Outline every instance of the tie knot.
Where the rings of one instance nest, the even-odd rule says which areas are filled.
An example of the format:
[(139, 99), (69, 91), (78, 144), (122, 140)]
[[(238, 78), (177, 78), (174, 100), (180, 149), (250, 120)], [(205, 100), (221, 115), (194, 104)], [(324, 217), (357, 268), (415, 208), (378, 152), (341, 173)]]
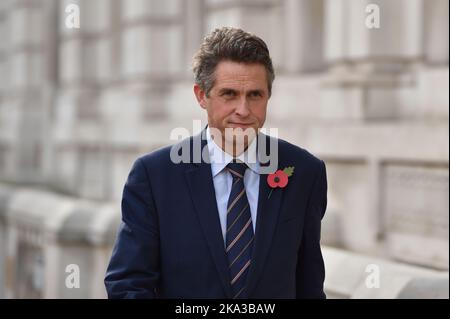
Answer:
[(245, 170), (249, 167), (244, 163), (236, 163), (232, 162), (227, 165), (227, 169), (229, 170), (233, 177), (234, 178), (243, 178), (245, 173)]

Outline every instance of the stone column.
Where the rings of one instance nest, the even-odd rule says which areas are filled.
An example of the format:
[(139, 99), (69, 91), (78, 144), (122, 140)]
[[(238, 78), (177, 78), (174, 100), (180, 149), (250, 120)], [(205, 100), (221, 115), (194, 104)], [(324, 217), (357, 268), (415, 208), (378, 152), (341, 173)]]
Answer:
[(425, 27), (424, 34), (425, 32), (424, 41), (425, 59), (428, 64), (448, 66), (449, 58), (449, 2), (446, 0), (430, 0), (424, 2), (424, 21)]
[[(102, 116), (101, 101), (102, 87), (109, 84), (114, 78), (113, 57), (112, 52), (114, 35), (111, 30), (111, 17), (112, 7), (117, 1), (102, 0), (98, 1), (79, 0), (59, 2), (59, 89), (56, 102), (53, 138), (55, 142), (54, 153), (54, 166), (53, 185), (63, 191), (89, 198), (103, 199), (107, 197), (109, 192), (108, 165), (108, 148), (104, 141), (108, 133)], [(68, 28), (65, 23), (68, 15), (65, 11), (68, 4), (77, 4), (80, 10), (80, 28)]]
[(1, 132), (0, 145), (0, 175), (2, 179), (17, 182), (25, 182), (36, 183), (43, 180), (43, 163), (42, 158), (44, 146), (46, 108), (44, 91), (48, 84), (46, 73), (49, 64), (46, 58), (46, 41), (45, 32), (48, 25), (46, 19), (46, 8), (52, 4), (44, 1), (9, 1), (2, 3), (0, 10), (0, 32), (2, 36), (2, 45), (0, 45), (0, 67), (2, 76), (0, 82), (0, 127)]
[(207, 12), (206, 21), (206, 34), (218, 27), (226, 26), (239, 27), (246, 31), (254, 33), (261, 37), (268, 44), (275, 68), (282, 67), (283, 63), (283, 40), (280, 36), (283, 32), (283, 7), (281, 1), (273, 0), (235, 0), (231, 1), (223, 0), (206, 0), (206, 7)]
[[(406, 117), (407, 112), (415, 106), (413, 96), (417, 93), (413, 85), (415, 68), (423, 58), (422, 35), (423, 18), (422, 11), (423, 4), (422, 0), (404, 1), (393, 1), (327, 0), (325, 4), (325, 34), (324, 41), (325, 58), (329, 68), (324, 77), (320, 108), (322, 119), (333, 120), (337, 130), (340, 125), (360, 125), (354, 130), (364, 132), (364, 123), (370, 121), (390, 121)], [(341, 199), (345, 204), (341, 213), (345, 247), (358, 251), (377, 253), (381, 252), (380, 241), (384, 233), (384, 218), (382, 214), (381, 178), (380, 165), (382, 160), (381, 151), (374, 146), (369, 154), (357, 159), (358, 165), (354, 164), (349, 156), (344, 170), (341, 159), (329, 159), (330, 176), (334, 176), (334, 170), (344, 172), (359, 172), (350, 186), (345, 181), (338, 179), (330, 182), (333, 190), (341, 194)], [(371, 23), (370, 14), (375, 15), (379, 8), (379, 28)], [(355, 136), (353, 142), (356, 149), (361, 146), (364, 141)], [(361, 193), (361, 199), (356, 196), (347, 197), (356, 192)], [(356, 191), (357, 179), (361, 184)]]
[(286, 72), (291, 73), (319, 71), (324, 68), (323, 51), (323, 24), (324, 6), (322, 0), (286, 0), (283, 2), (284, 26), (284, 54), (285, 60), (283, 66)]
[[(323, 116), (328, 118), (356, 120), (372, 120), (395, 119), (403, 116), (403, 112), (410, 111), (412, 101), (405, 98), (405, 93), (412, 85), (414, 68), (423, 58), (422, 36), (423, 22), (423, 0), (404, 1), (391, 1), (380, 0), (374, 1), (344, 0), (334, 1), (330, 0), (325, 3), (325, 55), (327, 63), (330, 67), (329, 77), (325, 84), (325, 88), (323, 100)], [(380, 19), (379, 28), (371, 28), (371, 14), (377, 14), (372, 10), (375, 6), (379, 9)]]
[[(448, 168), (448, 46), (443, 39), (443, 46), (436, 39), (436, 32), (444, 39), (449, 29), (436, 30), (436, 26), (448, 21), (448, 14), (443, 13), (449, 4), (437, 1), (386, 1), (330, 0), (325, 2), (325, 56), (329, 69), (324, 76), (321, 107), (322, 117), (329, 123), (319, 141), (329, 140), (326, 149), (331, 191), (339, 196), (344, 247), (356, 251), (363, 251), (437, 268), (448, 269), (448, 213)], [(375, 12), (366, 12), (367, 8), (379, 8), (380, 28), (369, 28), (366, 24), (367, 16)], [(342, 167), (343, 157), (347, 163)], [(347, 145), (344, 152), (343, 144)]]
[(113, 26), (116, 30), (118, 42), (114, 44), (114, 54), (117, 64), (117, 75), (116, 80), (103, 87), (101, 101), (101, 112), (107, 134), (103, 138), (108, 141), (108, 148), (110, 152), (111, 166), (110, 172), (111, 184), (110, 197), (115, 198), (121, 196), (122, 188), (133, 161), (139, 153), (148, 152), (159, 145), (162, 135), (168, 135), (161, 127), (169, 126), (169, 113), (167, 101), (174, 81), (185, 78), (187, 69), (186, 62), (186, 42), (182, 39), (187, 31), (184, 27), (188, 26), (191, 31), (193, 26), (184, 24), (184, 17), (187, 4), (180, 0), (161, 1), (151, 0), (120, 1), (117, 17), (118, 25)]
[(10, 34), (9, 11), (9, 2), (1, 2), (0, 7), (0, 36), (2, 40), (0, 43), (0, 122), (0, 179), (5, 179), (7, 175), (11, 175), (13, 162), (13, 153), (12, 149), (13, 141), (13, 137), (10, 132), (14, 132), (14, 116), (17, 111), (10, 102), (7, 102), (8, 80), (10, 77), (10, 68), (8, 48), (9, 48)]
[[(421, 71), (418, 85), (420, 89), (419, 101), (419, 106), (417, 112), (418, 116), (427, 118), (433, 121), (438, 121), (449, 118), (449, 98), (448, 91), (449, 71), (448, 67), (449, 47), (449, 1), (443, 0), (431, 0), (429, 1), (424, 1), (424, 34), (423, 39), (424, 59)], [(442, 92), (442, 94), (436, 94), (436, 92)]]
[(205, 0), (195, 0), (191, 1), (183, 1), (182, 4), (183, 16), (182, 14), (183, 22), (183, 32), (184, 46), (183, 50), (184, 52), (182, 69), (186, 72), (186, 78), (190, 81), (193, 77), (191, 67), (193, 56), (197, 51), (204, 38), (206, 6), (205, 4)]

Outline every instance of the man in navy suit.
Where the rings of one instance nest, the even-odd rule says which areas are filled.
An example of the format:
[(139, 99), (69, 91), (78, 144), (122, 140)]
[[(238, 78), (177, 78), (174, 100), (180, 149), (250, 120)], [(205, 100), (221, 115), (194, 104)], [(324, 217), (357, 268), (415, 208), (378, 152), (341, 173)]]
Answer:
[(200, 106), (207, 111), (208, 125), (199, 135), (188, 138), (173, 146), (160, 149), (136, 159), (124, 188), (122, 203), (122, 222), (104, 282), (110, 298), (325, 298), (323, 287), (325, 273), (320, 244), (321, 221), (326, 210), (327, 196), (326, 170), (323, 162), (306, 151), (285, 141), (263, 134), (261, 129), (265, 121), (267, 104), (271, 94), (274, 72), (267, 45), (258, 37), (236, 28), (220, 28), (206, 37), (194, 59), (195, 86), (194, 92)]

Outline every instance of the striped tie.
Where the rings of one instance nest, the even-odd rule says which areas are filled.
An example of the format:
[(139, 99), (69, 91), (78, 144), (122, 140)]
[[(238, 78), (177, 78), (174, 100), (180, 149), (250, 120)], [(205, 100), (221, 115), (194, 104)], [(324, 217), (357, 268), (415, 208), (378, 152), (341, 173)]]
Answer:
[(226, 166), (233, 179), (232, 186), (227, 207), (226, 251), (228, 259), (232, 290), (234, 299), (243, 297), (245, 289), (246, 279), (251, 261), (251, 255), (252, 251), (254, 234), (249, 204), (245, 190), (243, 177), (247, 166), (245, 163), (231, 163)]

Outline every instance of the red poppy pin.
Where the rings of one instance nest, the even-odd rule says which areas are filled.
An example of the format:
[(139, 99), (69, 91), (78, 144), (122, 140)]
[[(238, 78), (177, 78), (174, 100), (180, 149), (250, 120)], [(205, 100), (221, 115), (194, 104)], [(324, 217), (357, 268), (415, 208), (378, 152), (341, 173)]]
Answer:
[(295, 166), (290, 166), (292, 167), (287, 167), (282, 170), (278, 170), (274, 173), (268, 175), (267, 179), (268, 185), (272, 188), (268, 196), (269, 199), (274, 189), (278, 187), (283, 188), (287, 186), (289, 178), (293, 174)]

